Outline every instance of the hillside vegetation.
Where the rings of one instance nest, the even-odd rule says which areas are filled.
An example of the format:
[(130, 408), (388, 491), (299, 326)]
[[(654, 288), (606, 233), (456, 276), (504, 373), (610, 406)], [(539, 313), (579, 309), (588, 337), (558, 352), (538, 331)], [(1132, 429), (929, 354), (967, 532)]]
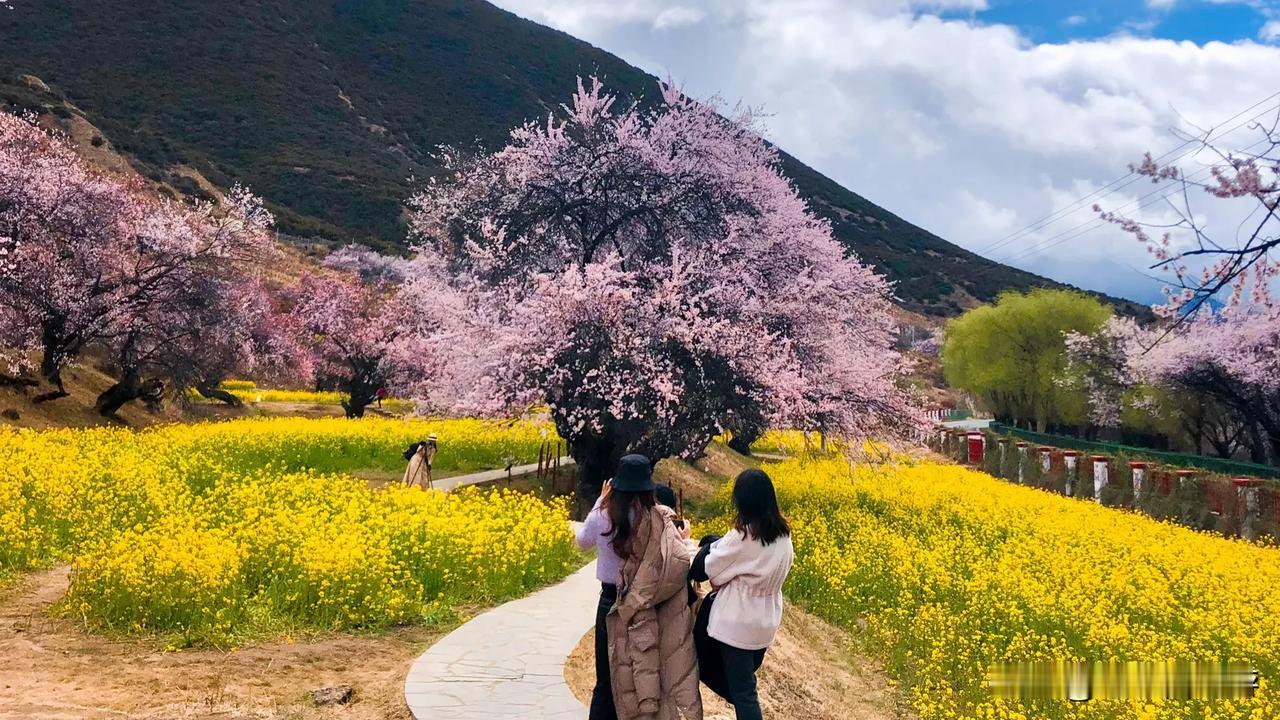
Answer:
[[(199, 196), (240, 181), (266, 197), (285, 235), (394, 248), (404, 244), (403, 202), (417, 181), (440, 171), (433, 154), (441, 144), (496, 148), (514, 125), (546, 115), (582, 75), (599, 74), (621, 95), (642, 101), (656, 95), (656, 79), (599, 49), (476, 0), (259, 0), (238, 5), (233, 13), (221, 5), (184, 0), (151, 5), (112, 0), (16, 0), (0, 18), (0, 106), (52, 113), (81, 132), (90, 124), (89, 145), (115, 149), (153, 181), (173, 191)], [(909, 309), (946, 316), (1008, 288), (1023, 289), (1052, 282), (990, 261), (952, 245), (856, 195), (786, 155), (783, 168), (815, 211), (832, 221), (837, 238), (895, 281), (898, 300)]]

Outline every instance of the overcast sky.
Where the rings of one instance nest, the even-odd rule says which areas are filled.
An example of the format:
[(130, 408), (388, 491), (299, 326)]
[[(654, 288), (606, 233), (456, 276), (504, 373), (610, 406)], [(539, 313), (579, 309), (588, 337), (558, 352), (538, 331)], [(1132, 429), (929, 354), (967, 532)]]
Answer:
[[(1143, 278), (1147, 254), (1136, 242), (1106, 226), (1091, 230), (1093, 200), (1156, 220), (1169, 216), (1161, 192), (1145, 180), (1089, 201), (1041, 228), (1008, 237), (1122, 175), (1149, 148), (1157, 155), (1182, 143), (1173, 130), (1219, 127), (1221, 133), (1266, 110), (1273, 121), (1279, 97), (1258, 105), (1280, 89), (1280, 0), (790, 0), (495, 0), (500, 7), (575, 35), (661, 77), (672, 77), (694, 96), (718, 95), (765, 109), (769, 139), (852, 190), (952, 242), (993, 258), (1074, 284), (1143, 300), (1155, 300), (1154, 284)], [(1233, 234), (1240, 217), (1197, 196), (1197, 208), (1217, 227)], [(1224, 144), (1243, 148), (1258, 138), (1244, 127), (1222, 136)], [(1207, 157), (1186, 159), (1188, 170), (1208, 164)], [(1223, 122), (1256, 105), (1231, 123)]]

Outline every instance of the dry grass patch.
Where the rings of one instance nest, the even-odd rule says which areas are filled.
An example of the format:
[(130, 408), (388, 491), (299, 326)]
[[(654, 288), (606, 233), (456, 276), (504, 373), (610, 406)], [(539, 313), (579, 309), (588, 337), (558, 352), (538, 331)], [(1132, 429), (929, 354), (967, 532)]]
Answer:
[[(893, 720), (910, 717), (900, 704), (897, 696), (877, 663), (856, 654), (849, 634), (810, 615), (795, 605), (787, 605), (781, 630), (759, 673), (759, 693), (764, 716), (771, 718), (802, 718), (806, 720)], [(590, 631), (582, 639), (566, 663), (565, 678), (576, 697), (588, 704), (594, 681), (594, 631)], [(733, 708), (703, 686), (702, 691), (707, 720), (734, 718)]]
[(153, 414), (140, 402), (129, 403), (117, 413), (119, 420), (115, 421), (103, 417), (95, 408), (96, 398), (115, 382), (112, 378), (93, 367), (87, 362), (67, 368), (63, 373), (64, 384), (69, 396), (41, 403), (33, 402), (37, 395), (50, 391), (51, 387), (43, 383), (38, 387), (14, 387), (0, 384), (0, 425), (34, 429), (81, 428), (123, 423), (131, 427), (145, 427), (157, 424), (196, 420), (217, 419), (240, 416), (242, 411), (218, 405), (204, 405), (185, 410), (166, 399), (163, 411)]
[[(86, 633), (74, 623), (49, 616), (50, 607), (65, 594), (70, 571), (62, 568), (17, 578), (0, 596), (0, 719), (94, 720), (113, 718), (152, 720), (246, 718), (265, 720), (319, 720), (329, 718), (348, 720), (411, 719), (403, 700), (404, 675), (412, 660), (443, 634), (439, 629), (405, 628), (382, 634), (342, 634), (252, 645), (228, 652), (214, 650), (163, 652), (147, 640), (114, 640)], [(351, 685), (355, 694), (349, 704), (324, 708), (315, 706), (309, 691), (330, 685)]]
[(678, 491), (682, 490), (686, 501), (695, 508), (713, 500), (722, 485), (747, 468), (760, 466), (755, 460), (739, 454), (720, 443), (714, 442), (707, 447), (704, 455), (691, 463), (675, 458), (664, 459), (658, 463), (655, 469), (655, 481), (669, 485)]

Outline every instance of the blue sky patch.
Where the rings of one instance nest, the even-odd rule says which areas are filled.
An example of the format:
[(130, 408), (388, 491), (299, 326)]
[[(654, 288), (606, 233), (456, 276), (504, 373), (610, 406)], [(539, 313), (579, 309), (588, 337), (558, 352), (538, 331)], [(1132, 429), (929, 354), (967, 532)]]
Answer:
[(1269, 19), (1280, 18), (1280, 3), (1269, 0), (1178, 0), (1153, 5), (1143, 0), (1090, 0), (1071, 2), (1052, 0), (990, 0), (988, 10), (977, 13), (974, 18), (981, 23), (1005, 24), (1017, 27), (1028, 39), (1038, 43), (1054, 43), (1101, 38), (1119, 34), (1193, 41), (1199, 44), (1215, 41), (1257, 40), (1261, 30)]

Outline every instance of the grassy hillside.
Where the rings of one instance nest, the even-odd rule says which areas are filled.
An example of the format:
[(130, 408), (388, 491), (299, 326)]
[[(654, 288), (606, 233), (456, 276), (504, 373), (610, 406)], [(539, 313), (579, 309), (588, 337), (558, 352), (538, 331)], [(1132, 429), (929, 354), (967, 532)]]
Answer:
[[(614, 56), (560, 32), (526, 21), (479, 0), (252, 0), (230, 6), (193, 0), (15, 0), (0, 16), (0, 106), (43, 110), (77, 122), (81, 116), (100, 131), (92, 143), (113, 146), (153, 181), (190, 195), (242, 181), (268, 200), (284, 234), (339, 242), (358, 241), (388, 249), (404, 242), (403, 203), (416, 182), (439, 169), (431, 155), (440, 144), (498, 146), (512, 126), (544, 115), (571, 92), (576, 75), (604, 75), (612, 89), (632, 98), (653, 97), (656, 80)], [(816, 210), (832, 220), (841, 240), (896, 281), (903, 306), (931, 314), (951, 314), (975, 300), (990, 300), (1001, 290), (1050, 283), (1036, 276), (992, 263), (903, 221), (789, 157), (784, 168)]]

